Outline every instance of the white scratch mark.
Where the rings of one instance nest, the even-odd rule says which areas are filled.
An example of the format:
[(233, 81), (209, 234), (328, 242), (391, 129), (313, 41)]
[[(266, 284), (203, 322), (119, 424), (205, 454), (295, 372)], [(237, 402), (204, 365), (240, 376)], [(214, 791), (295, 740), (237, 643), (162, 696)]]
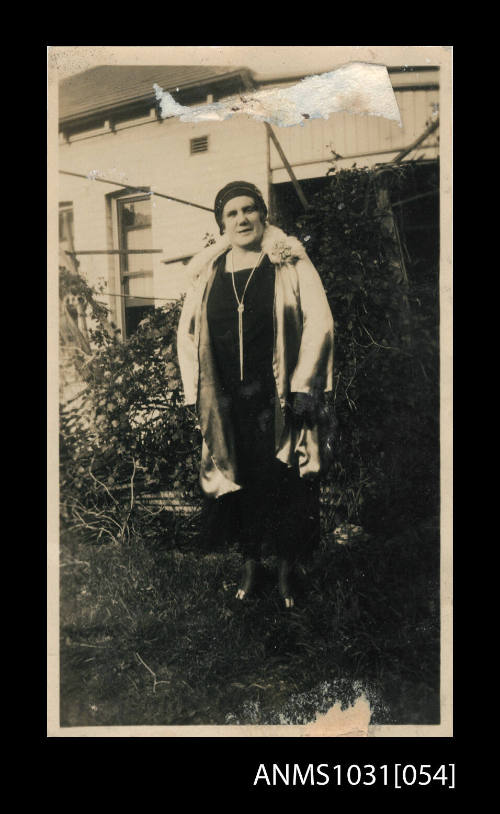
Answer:
[(395, 121), (401, 126), (401, 117), (386, 66), (359, 62), (348, 64), (330, 72), (308, 77), (287, 88), (275, 88), (246, 92), (218, 102), (188, 107), (177, 103), (170, 94), (155, 83), (153, 87), (160, 106), (160, 114), (162, 118), (177, 116), (182, 122), (221, 121), (240, 114), (248, 115), (257, 120), (284, 127), (302, 124), (309, 119), (322, 118), (327, 119), (330, 114), (342, 112), (379, 116)]

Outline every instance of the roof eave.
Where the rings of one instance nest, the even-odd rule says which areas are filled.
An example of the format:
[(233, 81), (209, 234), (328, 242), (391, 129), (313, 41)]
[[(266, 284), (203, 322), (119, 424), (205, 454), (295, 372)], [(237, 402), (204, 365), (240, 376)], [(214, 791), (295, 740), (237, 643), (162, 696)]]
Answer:
[[(131, 106), (150, 100), (152, 105), (155, 99), (154, 91), (150, 91), (127, 99), (113, 105), (107, 104), (90, 107), (83, 111), (59, 118), (59, 125), (68, 125), (78, 122), (82, 120), (94, 118), (100, 114), (106, 113), (113, 114), (121, 111)], [(168, 92), (186, 90), (198, 87), (202, 88), (219, 84), (240, 76), (243, 80), (248, 77), (253, 78), (250, 70), (243, 68), (226, 73), (214, 76), (206, 79), (189, 82), (174, 87), (162, 88)]]

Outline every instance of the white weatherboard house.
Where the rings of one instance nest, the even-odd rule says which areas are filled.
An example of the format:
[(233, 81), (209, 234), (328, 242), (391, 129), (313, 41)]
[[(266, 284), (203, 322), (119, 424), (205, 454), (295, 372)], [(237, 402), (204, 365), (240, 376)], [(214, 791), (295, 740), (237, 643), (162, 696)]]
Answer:
[[(61, 248), (76, 252), (80, 270), (91, 285), (105, 284), (102, 300), (111, 308), (111, 317), (126, 338), (150, 308), (178, 298), (186, 288), (186, 262), (205, 245), (205, 234), (218, 234), (211, 210), (216, 192), (229, 181), (245, 179), (258, 185), (274, 214), (299, 206), (287, 162), (307, 195), (323, 182), (335, 153), (337, 168), (369, 166), (390, 161), (420, 137), (437, 112), (439, 100), (439, 70), (435, 68), (389, 68), (403, 126), (379, 117), (343, 113), (331, 114), (328, 119), (312, 119), (300, 127), (272, 127), (283, 152), (279, 152), (267, 126), (245, 115), (219, 122), (184, 123), (176, 117), (160, 119), (153, 85), (169, 91), (177, 102), (185, 106), (214, 102), (256, 88), (291, 85), (303, 77), (258, 82), (248, 69), (199, 66), (100, 66), (60, 82), (59, 101), (59, 192)], [(404, 158), (434, 160), (438, 158), (438, 133), (437, 129)]]

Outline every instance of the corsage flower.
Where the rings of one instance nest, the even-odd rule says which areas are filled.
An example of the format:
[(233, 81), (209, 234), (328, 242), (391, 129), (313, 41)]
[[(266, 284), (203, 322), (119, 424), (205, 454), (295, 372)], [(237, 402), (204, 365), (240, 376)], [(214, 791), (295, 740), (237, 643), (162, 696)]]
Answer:
[(277, 240), (271, 245), (269, 252), (269, 257), (272, 262), (276, 264), (285, 264), (296, 260), (299, 258), (304, 256), (304, 248), (298, 239), (293, 237), (285, 236), (285, 238)]

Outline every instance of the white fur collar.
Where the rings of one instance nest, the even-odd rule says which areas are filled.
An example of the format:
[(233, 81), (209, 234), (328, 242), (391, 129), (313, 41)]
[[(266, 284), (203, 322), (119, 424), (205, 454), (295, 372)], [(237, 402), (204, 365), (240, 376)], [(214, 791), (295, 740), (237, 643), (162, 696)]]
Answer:
[[(278, 227), (266, 224), (263, 235), (262, 248), (263, 252), (268, 255), (271, 261), (275, 264), (294, 263), (299, 259), (306, 257), (305, 249), (299, 240), (292, 236), (288, 236)], [(188, 264), (187, 270), (192, 280), (196, 279), (208, 264), (226, 251), (230, 246), (227, 235), (223, 235), (212, 244), (195, 255)]]

